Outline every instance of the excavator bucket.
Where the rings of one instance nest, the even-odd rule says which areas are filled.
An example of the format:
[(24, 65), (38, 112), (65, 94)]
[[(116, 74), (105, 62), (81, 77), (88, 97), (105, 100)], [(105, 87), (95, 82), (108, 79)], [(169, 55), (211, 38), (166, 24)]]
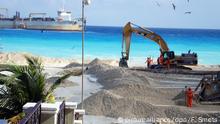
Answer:
[(119, 62), (119, 67), (123, 67), (128, 68), (127, 60), (126, 59), (122, 57)]
[(119, 67), (123, 67), (128, 68), (128, 66), (127, 62), (128, 58), (127, 59), (126, 55), (127, 57), (126, 52), (121, 52), (122, 58), (120, 58), (119, 65)]

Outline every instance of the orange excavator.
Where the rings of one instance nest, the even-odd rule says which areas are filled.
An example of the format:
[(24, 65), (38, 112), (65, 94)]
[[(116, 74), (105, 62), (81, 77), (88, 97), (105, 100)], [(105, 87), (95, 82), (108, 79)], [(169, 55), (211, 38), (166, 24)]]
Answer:
[(128, 67), (127, 61), (129, 60), (130, 47), (131, 41), (131, 37), (132, 33), (142, 36), (145, 38), (147, 38), (157, 43), (160, 47), (160, 57), (158, 57), (158, 64), (155, 66), (153, 67), (158, 67), (158, 66), (162, 67), (162, 66), (166, 65), (167, 61), (169, 61), (171, 65), (175, 65), (171, 67), (175, 67), (181, 65), (197, 65), (198, 62), (197, 55), (196, 53), (190, 53), (190, 51), (187, 52), (189, 53), (183, 53), (179, 56), (176, 56), (173, 50), (171, 52), (167, 44), (163, 38), (161, 36), (154, 32), (150, 30), (139, 26), (130, 22), (128, 22), (124, 27), (123, 31), (122, 50), (122, 58), (120, 59), (119, 66), (122, 67)]

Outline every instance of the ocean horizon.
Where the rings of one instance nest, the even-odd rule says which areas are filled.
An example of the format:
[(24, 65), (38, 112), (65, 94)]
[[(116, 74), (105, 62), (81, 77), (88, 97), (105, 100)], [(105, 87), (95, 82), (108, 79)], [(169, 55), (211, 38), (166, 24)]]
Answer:
[[(81, 59), (81, 32), (47, 31), (42, 32), (38, 30), (5, 29), (0, 29), (0, 47), (2, 48), (0, 51), (5, 52), (23, 52), (30, 53), (36, 55), (48, 57), (63, 58), (68, 58)], [(213, 65), (220, 64), (220, 29), (189, 29), (153, 28), (149, 28), (153, 31), (162, 36), (169, 46), (170, 50), (175, 51), (176, 56), (182, 53), (186, 53), (190, 50), (198, 54), (199, 64), (209, 65)], [(106, 59), (110, 59), (119, 60), (121, 56), (122, 37), (122, 33), (123, 27), (97, 26), (87, 26), (85, 34), (85, 58), (90, 60), (95, 58)], [(137, 35), (133, 33), (131, 42), (130, 59), (129, 61), (140, 63), (144, 63), (147, 57), (152, 56), (156, 62), (156, 58), (160, 55), (159, 46), (154, 42), (150, 40)]]

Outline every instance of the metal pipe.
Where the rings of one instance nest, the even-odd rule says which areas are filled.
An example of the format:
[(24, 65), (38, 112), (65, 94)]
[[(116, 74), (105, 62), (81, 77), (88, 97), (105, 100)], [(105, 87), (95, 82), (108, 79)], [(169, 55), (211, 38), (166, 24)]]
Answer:
[(83, 101), (84, 90), (83, 92), (84, 88), (84, 0), (82, 0), (82, 84), (80, 85), (82, 85), (81, 89), (82, 87), (81, 91), (82, 89), (81, 100), (81, 104), (82, 106), (81, 106), (83, 110), (83, 104), (84, 100)]

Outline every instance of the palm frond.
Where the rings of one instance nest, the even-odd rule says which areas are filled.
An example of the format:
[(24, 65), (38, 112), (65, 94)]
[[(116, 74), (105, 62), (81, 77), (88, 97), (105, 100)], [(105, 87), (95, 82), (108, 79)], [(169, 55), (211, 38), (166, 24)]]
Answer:
[(82, 71), (80, 70), (74, 70), (72, 71), (66, 72), (66, 74), (65, 74), (54, 82), (52, 86), (51, 86), (47, 92), (47, 95), (45, 96), (47, 96), (51, 93), (62, 83), (64, 83), (62, 82), (71, 76), (78, 76), (82, 74)]
[(55, 91), (53, 90), (55, 89), (66, 79), (68, 78), (73, 74), (69, 73), (65, 75), (56, 80), (53, 84), (49, 89), (47, 93), (48, 96), (51, 92)]
[(5, 76), (0, 76), (0, 85), (6, 85), (7, 86), (11, 84), (16, 83), (16, 76), (12, 75), (11, 76), (3, 75)]
[(10, 71), (11, 66), (12, 66), (14, 65), (4, 64), (4, 65), (0, 65), (0, 72), (7, 71), (11, 72)]
[[(38, 58), (25, 56), (25, 57), (27, 61), (28, 65), (23, 66), (17, 65), (0, 65), (0, 81), (0, 85), (4, 85), (4, 86), (0, 88), (0, 112), (4, 110), (10, 110), (14, 112), (13, 114), (17, 114), (21, 112), (22, 110), (22, 106), (27, 102), (36, 102), (40, 100), (44, 101), (43, 102), (47, 100), (47, 96), (51, 95), (54, 90), (55, 89), (68, 78), (71, 76), (78, 76), (82, 74), (82, 70), (67, 71), (65, 74), (55, 81), (48, 91), (46, 91), (46, 76), (43, 72), (43, 67), (41, 62)], [(7, 74), (1, 73), (1, 72), (6, 71), (11, 73), (12, 74)], [(0, 113), (0, 119), (2, 115)]]
[[(0, 78), (3, 77), (7, 76), (7, 75), (0, 73)], [(1, 71), (0, 70), (0, 72), (1, 72)]]
[(41, 60), (39, 58), (35, 57), (25, 56), (27, 62), (30, 68), (31, 67), (33, 69), (38, 69), (36, 70), (42, 71), (43, 70), (43, 66)]
[(8, 64), (0, 64), (0, 71), (4, 70), (4, 69), (9, 67), (7, 66), (11, 66)]

